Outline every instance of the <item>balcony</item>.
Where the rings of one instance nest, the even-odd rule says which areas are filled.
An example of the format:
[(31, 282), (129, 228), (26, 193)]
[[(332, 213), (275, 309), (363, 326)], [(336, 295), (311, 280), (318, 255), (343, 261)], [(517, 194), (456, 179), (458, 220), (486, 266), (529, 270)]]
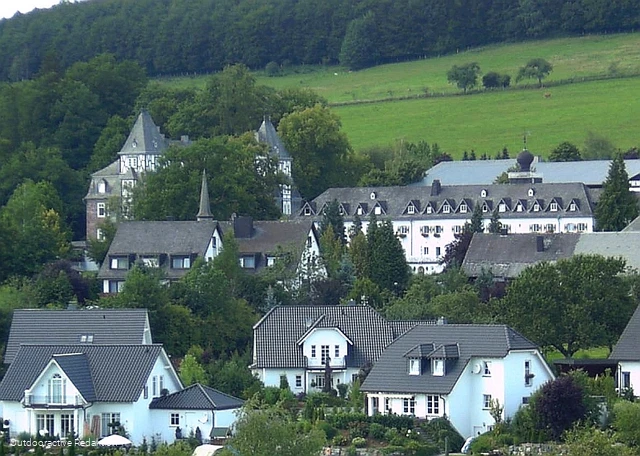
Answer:
[(53, 397), (48, 395), (35, 395), (25, 391), (24, 404), (25, 407), (36, 408), (50, 408), (54, 409), (61, 408), (80, 408), (84, 403), (83, 398), (79, 395), (66, 395)]
[[(324, 365), (321, 361), (321, 357), (311, 358), (305, 357), (305, 367), (315, 369), (324, 369)], [(330, 367), (333, 369), (341, 369), (346, 368), (346, 356), (344, 357), (334, 358), (330, 358)]]

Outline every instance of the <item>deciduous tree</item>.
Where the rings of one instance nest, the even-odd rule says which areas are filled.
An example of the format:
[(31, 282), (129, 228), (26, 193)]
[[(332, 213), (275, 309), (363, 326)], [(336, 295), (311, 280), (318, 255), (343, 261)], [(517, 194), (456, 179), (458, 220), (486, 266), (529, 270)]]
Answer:
[(630, 282), (621, 275), (626, 271), (625, 261), (618, 258), (607, 258), (596, 255), (578, 255), (569, 259), (559, 260), (556, 264), (542, 263), (527, 268), (508, 286), (506, 295), (500, 304), (497, 318), (510, 325), (541, 346), (555, 348), (566, 357), (571, 357), (577, 350), (600, 346), (612, 347), (618, 339), (635, 308), (635, 303), (631, 296)]
[(535, 58), (528, 61), (526, 65), (520, 68), (518, 74), (516, 78), (516, 83), (523, 79), (537, 79), (541, 88), (542, 86), (542, 80), (549, 75), (553, 68), (552, 64), (542, 58)]
[(464, 64), (459, 66), (455, 64), (447, 73), (447, 79), (450, 83), (454, 83), (466, 93), (468, 89), (475, 87), (477, 83), (478, 76), (480, 72), (480, 67), (475, 61), (470, 63)]
[(553, 149), (548, 159), (553, 162), (561, 162), (578, 161), (582, 160), (581, 154), (579, 149), (574, 144), (565, 141), (560, 144)]

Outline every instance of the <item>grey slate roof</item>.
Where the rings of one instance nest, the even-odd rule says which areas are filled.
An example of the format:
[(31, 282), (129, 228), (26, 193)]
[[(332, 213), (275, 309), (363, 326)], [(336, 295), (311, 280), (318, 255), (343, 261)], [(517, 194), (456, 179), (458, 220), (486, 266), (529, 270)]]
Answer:
[[(640, 269), (640, 258), (636, 253), (640, 247), (640, 232), (634, 231), (616, 232), (536, 234), (534, 233), (502, 235), (481, 233), (474, 234), (462, 266), (466, 274), (471, 277), (478, 277), (482, 272), (491, 270), (496, 277), (511, 278), (517, 277), (525, 268), (539, 262), (546, 261), (553, 262), (580, 254), (587, 255), (601, 255), (607, 257), (619, 257), (624, 259), (628, 267), (635, 269)], [(542, 253), (537, 251), (537, 237), (543, 237), (545, 249)]]
[[(509, 327), (502, 325), (417, 325), (388, 346), (375, 364), (361, 387), (363, 391), (378, 392), (447, 394), (451, 391), (470, 359), (476, 357), (498, 358), (506, 356), (510, 350), (537, 349), (536, 345)], [(423, 360), (422, 375), (409, 375), (407, 354), (424, 344), (428, 346), (420, 352), (425, 352), (431, 344), (436, 347), (457, 345), (459, 359), (446, 359), (445, 376), (432, 376), (428, 359)], [(455, 355), (451, 349), (447, 355)]]
[(254, 327), (255, 350), (254, 368), (294, 368), (306, 367), (301, 346), (296, 343), (322, 316), (322, 327), (336, 327), (354, 343), (349, 347), (346, 361), (347, 367), (361, 367), (368, 363), (373, 363), (388, 344), (392, 342), (397, 335), (394, 331), (395, 327), (384, 319), (372, 308), (368, 306), (307, 306), (291, 305), (272, 308)]
[[(500, 213), (501, 219), (518, 218), (539, 218), (545, 216), (565, 215), (591, 217), (593, 213), (588, 187), (580, 183), (563, 183), (549, 184), (540, 183), (534, 184), (453, 185), (440, 185), (440, 192), (435, 192), (433, 187), (409, 186), (381, 187), (330, 188), (302, 208), (298, 215), (303, 216), (307, 205), (312, 209), (311, 217), (320, 215), (324, 206), (335, 199), (344, 206), (348, 204), (353, 210), (343, 216), (347, 220), (351, 220), (355, 214), (357, 207), (366, 204), (370, 213), (377, 203), (384, 202), (385, 215), (377, 217), (382, 218), (388, 217), (397, 220), (426, 220), (443, 218), (450, 219), (470, 219), (475, 204), (487, 203), (491, 208), (503, 201), (510, 207), (509, 212)], [(513, 202), (518, 200), (527, 201), (527, 208), (531, 208), (537, 199), (545, 203), (538, 213), (529, 209), (522, 212), (516, 212)], [(419, 206), (424, 209), (418, 214), (407, 215), (406, 209), (410, 201), (419, 201)], [(558, 212), (551, 212), (549, 206), (554, 199), (561, 204)], [(459, 212), (461, 201), (470, 202), (467, 213)], [(449, 213), (444, 213), (441, 208), (447, 203), (453, 208)], [(577, 210), (570, 213), (569, 208), (572, 201), (577, 204)], [(433, 214), (427, 214), (426, 209), (430, 205), (433, 209)], [(534, 190), (534, 196), (529, 196), (529, 189)], [(480, 196), (484, 190), (487, 197)]]
[(154, 399), (148, 408), (152, 409), (192, 410), (223, 410), (239, 408), (243, 405), (244, 401), (207, 386), (197, 383), (187, 387), (180, 391)]
[[(425, 176), (422, 181), (413, 185), (430, 186), (435, 179), (439, 180), (444, 185), (461, 185), (478, 184), (489, 185), (501, 174), (516, 164), (516, 159), (502, 160), (448, 161), (439, 163), (425, 172)], [(589, 186), (601, 186), (606, 179), (610, 165), (610, 160), (595, 160), (593, 161), (561, 162), (549, 162), (535, 161), (532, 165), (536, 173), (541, 175), (544, 183), (563, 183), (574, 182), (583, 183)], [(640, 173), (640, 160), (625, 160), (625, 166), (630, 179)]]
[(87, 370), (77, 358), (72, 361), (63, 361), (64, 365), (69, 368), (73, 376), (86, 391), (90, 391), (89, 383), (93, 383), (95, 394), (95, 401), (104, 402), (135, 402), (139, 397), (154, 365), (163, 350), (160, 344), (136, 345), (81, 345), (22, 345), (0, 384), (0, 400), (9, 401), (19, 401), (23, 399), (25, 389), (30, 387), (52, 359), (61, 359), (63, 354), (85, 354), (89, 369)]
[(635, 311), (624, 330), (620, 338), (614, 347), (609, 357), (611, 359), (625, 361), (640, 361), (640, 306), (638, 306)]
[(100, 309), (66, 310), (27, 309), (14, 311), (4, 359), (5, 365), (13, 362), (21, 344), (63, 345), (80, 344), (82, 334), (93, 334), (93, 344), (143, 344), (145, 336), (145, 330), (148, 326), (147, 309)]
[(640, 216), (638, 216), (625, 227), (622, 231), (623, 232), (636, 231), (640, 231)]
[(146, 110), (142, 110), (133, 126), (127, 139), (121, 149), (118, 155), (145, 154), (150, 154), (161, 155), (167, 148), (169, 143), (167, 139), (160, 133), (159, 128), (154, 122), (150, 115)]
[(69, 379), (75, 386), (79, 392), (87, 401), (92, 402), (96, 400), (95, 388), (94, 386), (89, 363), (87, 356), (83, 353), (73, 354), (53, 355), (53, 358), (65, 373)]
[(640, 269), (640, 257), (637, 253), (640, 249), (640, 232), (626, 231), (628, 232), (610, 232), (582, 233), (575, 247), (574, 254), (597, 254), (609, 257), (620, 257), (626, 260), (627, 266), (636, 269)]
[[(515, 278), (526, 268), (532, 265), (543, 261), (554, 262), (563, 258), (570, 258), (574, 253), (575, 247), (581, 235), (577, 233), (566, 233), (544, 234), (533, 233), (504, 235), (484, 233), (475, 233), (472, 239), (461, 267), (469, 277), (477, 277), (490, 270), (495, 277), (510, 278)], [(544, 239), (544, 251), (537, 252), (537, 240), (540, 236)]]
[(135, 256), (146, 255), (162, 255), (166, 257), (160, 259), (160, 267), (165, 270), (168, 279), (178, 278), (187, 273), (189, 269), (170, 269), (170, 255), (189, 255), (202, 257), (218, 225), (217, 221), (207, 220), (197, 221), (153, 221), (123, 222), (119, 224), (118, 229), (109, 249), (107, 256), (99, 271), (98, 278), (103, 279), (124, 279), (129, 270), (111, 269), (109, 259), (113, 256), (121, 256), (132, 255), (135, 262)]
[(256, 139), (262, 143), (266, 143), (269, 147), (270, 153), (280, 160), (291, 160), (291, 156), (282, 142), (273, 125), (269, 118), (265, 118), (262, 123), (256, 134)]

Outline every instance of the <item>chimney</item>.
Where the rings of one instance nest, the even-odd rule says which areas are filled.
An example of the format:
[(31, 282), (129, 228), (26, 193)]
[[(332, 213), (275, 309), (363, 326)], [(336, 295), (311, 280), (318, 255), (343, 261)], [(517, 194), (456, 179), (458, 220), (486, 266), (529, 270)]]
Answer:
[(235, 238), (251, 238), (253, 231), (253, 221), (251, 216), (236, 216), (233, 220), (234, 234)]
[(437, 196), (440, 194), (441, 190), (441, 185), (440, 180), (436, 179), (434, 179), (431, 186), (431, 196)]
[(536, 236), (536, 251), (539, 252), (543, 252), (544, 250), (544, 237), (540, 235)]

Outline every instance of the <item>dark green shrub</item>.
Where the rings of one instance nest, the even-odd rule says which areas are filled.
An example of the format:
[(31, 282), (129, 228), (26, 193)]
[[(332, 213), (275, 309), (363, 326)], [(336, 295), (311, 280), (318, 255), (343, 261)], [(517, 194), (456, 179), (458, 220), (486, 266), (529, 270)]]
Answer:
[(332, 438), (332, 444), (335, 446), (343, 446), (347, 445), (348, 441), (348, 439), (344, 436), (340, 434), (339, 434)]
[(369, 424), (365, 421), (353, 421), (348, 424), (349, 435), (351, 439), (356, 437), (360, 437), (364, 438), (368, 435), (369, 429)]
[(354, 422), (368, 422), (368, 418), (366, 414), (362, 413), (336, 413), (327, 417), (327, 421), (339, 429), (348, 429), (349, 423)]
[(370, 424), (369, 429), (369, 437), (373, 438), (377, 440), (381, 440), (385, 438), (385, 433), (387, 430), (383, 425), (374, 422)]
[(471, 454), (477, 454), (488, 453), (495, 449), (495, 443), (493, 437), (487, 433), (479, 436), (474, 439), (470, 446)]
[(414, 426), (414, 419), (410, 417), (390, 414), (388, 415), (383, 415), (379, 414), (372, 417), (372, 421), (380, 424), (388, 428), (405, 429), (412, 429)]
[(362, 437), (354, 437), (352, 440), (352, 445), (356, 447), (357, 448), (362, 448), (366, 446), (366, 439)]
[(327, 439), (330, 440), (337, 435), (337, 429), (327, 422), (325, 421), (319, 421), (316, 423), (316, 427), (321, 430), (325, 433)]

